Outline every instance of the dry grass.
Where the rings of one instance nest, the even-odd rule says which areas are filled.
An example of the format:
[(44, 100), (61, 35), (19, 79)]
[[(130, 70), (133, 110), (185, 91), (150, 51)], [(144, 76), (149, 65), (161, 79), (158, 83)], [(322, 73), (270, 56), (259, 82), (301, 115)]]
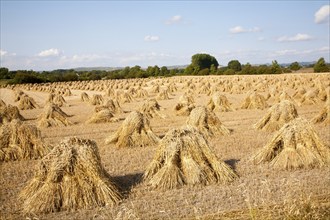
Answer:
[(117, 131), (108, 138), (106, 140), (106, 144), (116, 143), (116, 147), (120, 148), (131, 147), (143, 147), (152, 146), (159, 142), (159, 138), (152, 132), (150, 125), (149, 119), (139, 112), (133, 110), (127, 117)]
[(17, 120), (14, 120), (9, 123), (4, 124), (0, 129), (0, 161), (8, 161), (28, 159), (35, 159), (39, 158), (43, 156), (48, 152), (49, 148), (45, 146), (42, 142), (41, 135), (40, 131), (33, 125), (25, 125), (21, 122)]
[(20, 198), (24, 201), (23, 206), (23, 212), (33, 214), (42, 212), (46, 213), (51, 212), (56, 212), (64, 210), (68, 210), (85, 209), (100, 206), (112, 205), (117, 203), (121, 200), (121, 196), (116, 186), (111, 180), (109, 175), (103, 168), (97, 146), (94, 141), (76, 138), (72, 138), (62, 142), (58, 145), (40, 161), (38, 168), (33, 178), (23, 190), (20, 194)]
[(254, 125), (255, 128), (258, 129), (267, 131), (272, 132), (278, 130), (285, 124), (294, 119), (298, 117), (298, 113), (294, 103), (290, 102), (292, 101), (285, 100), (279, 103), (274, 105), (269, 109), (268, 110), (265, 116)]
[(257, 154), (253, 156), (253, 161), (258, 164), (264, 162), (270, 162), (270, 165), (275, 168), (286, 169), (292, 169), (314, 167), (319, 167), (329, 163), (330, 161), (330, 150), (329, 146), (324, 145), (315, 131), (307, 120), (302, 118), (296, 118), (283, 126), (273, 137)]
[(193, 185), (200, 184), (205, 185), (213, 183), (227, 183), (233, 181), (237, 176), (231, 168), (223, 162), (222, 163), (212, 151), (204, 137), (196, 130), (192, 128), (184, 128), (180, 129), (171, 129), (160, 142), (157, 151), (153, 160), (148, 166), (144, 174), (144, 178), (153, 188), (171, 189), (180, 187), (184, 185)]
[[(319, 89), (316, 105), (296, 105), (299, 115), (311, 121), (322, 109), (324, 105), (323, 89), (317, 85), (319, 80), (326, 89), (330, 81), (330, 74), (295, 74), (244, 76), (185, 76), (165, 78), (156, 78), (121, 80), (108, 80), (50, 83), (31, 85), (11, 85), (0, 88), (0, 98), (8, 105), (19, 105), (15, 100), (15, 90), (20, 90), (34, 99), (39, 104), (45, 103), (50, 92), (60, 92), (63, 96), (66, 88), (71, 90), (72, 96), (64, 97), (68, 105), (60, 108), (70, 116), (69, 120), (75, 123), (68, 126), (39, 128), (43, 139), (47, 146), (56, 145), (69, 137), (76, 136), (80, 138), (94, 140), (98, 146), (103, 167), (113, 177), (113, 181), (121, 187), (125, 197), (118, 205), (110, 207), (99, 207), (51, 213), (41, 213), (26, 216), (21, 212), (24, 201), (18, 198), (19, 193), (38, 170), (37, 165), (41, 160), (27, 160), (0, 162), (0, 219), (98, 219), (243, 219), (327, 219), (330, 214), (330, 165), (305, 169), (289, 170), (274, 169), (268, 165), (256, 165), (249, 161), (252, 154), (267, 144), (274, 134), (250, 128), (266, 114), (268, 109), (255, 109), (243, 110), (239, 108), (248, 91), (254, 90), (265, 97), (267, 93), (274, 94), (266, 101), (270, 106), (274, 105), (277, 97), (283, 90), (297, 101), (301, 100), (293, 95), (298, 91)], [(159, 85), (161, 90), (168, 88), (171, 93), (169, 100), (156, 100), (162, 107), (161, 113), (166, 114), (166, 118), (154, 117), (149, 121), (155, 136), (163, 137), (169, 130), (183, 126), (188, 117), (177, 115), (174, 107), (184, 93), (189, 91), (194, 100), (193, 104), (197, 106), (207, 106), (212, 94), (219, 91), (228, 98), (234, 111), (223, 112), (213, 111), (223, 124), (234, 131), (228, 136), (214, 136), (208, 140), (214, 154), (232, 167), (240, 177), (229, 184), (188, 185), (165, 191), (154, 190), (145, 183), (141, 181), (141, 177), (157, 151), (157, 147), (131, 148), (118, 148), (105, 144), (104, 140), (121, 128), (122, 122), (85, 124), (96, 108), (104, 109), (100, 106), (94, 106), (80, 100), (81, 93), (85, 92), (91, 97), (95, 94), (106, 94), (109, 89), (112, 95), (102, 97), (116, 99), (115, 93), (119, 90), (128, 92), (135, 98), (132, 102), (121, 103), (122, 112), (114, 113), (114, 117), (125, 118), (132, 112), (139, 109), (146, 99), (156, 98), (157, 94), (150, 92), (154, 85)], [(23, 123), (27, 125), (39, 124), (36, 116), (42, 113), (44, 109), (20, 110), (20, 114), (26, 119)], [(313, 125), (322, 142), (329, 146), (330, 142), (329, 124), (318, 123)], [(148, 98), (136, 98), (140, 90), (149, 92)], [(206, 90), (210, 86), (210, 93)]]

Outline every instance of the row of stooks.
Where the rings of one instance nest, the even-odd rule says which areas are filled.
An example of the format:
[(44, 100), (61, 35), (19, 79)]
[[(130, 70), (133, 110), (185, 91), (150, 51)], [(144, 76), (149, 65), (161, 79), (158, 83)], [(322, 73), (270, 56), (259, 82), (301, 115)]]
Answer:
[[(62, 142), (53, 148), (43, 143), (39, 130), (34, 126), (24, 124), (16, 120), (1, 125), (0, 156), (1, 161), (42, 158), (40, 161), (34, 177), (19, 195), (24, 200), (23, 211), (27, 213), (53, 212), (63, 210), (70, 210), (115, 204), (119, 202), (123, 197), (120, 191), (102, 165), (97, 145), (94, 141), (81, 139), (74, 137)], [(225, 184), (232, 181), (239, 176), (233, 170), (216, 156), (209, 145), (207, 139), (215, 135), (228, 135), (231, 131), (226, 128), (212, 111), (201, 106), (192, 109), (184, 127), (177, 129), (172, 129), (161, 139), (154, 134), (150, 126), (148, 117), (139, 111), (132, 111), (123, 122), (117, 131), (106, 140), (106, 144), (115, 143), (117, 147), (134, 147), (157, 146), (157, 151), (153, 159), (144, 172), (143, 180), (154, 188), (171, 189), (186, 185), (221, 183)], [(250, 159), (256, 164), (267, 162), (274, 168), (287, 169), (296, 169), (306, 167), (320, 167), (330, 163), (330, 150), (329, 146), (324, 145), (308, 121), (298, 116), (295, 105), (290, 100), (284, 100), (269, 109), (267, 113), (259, 122), (255, 124), (255, 128), (276, 131), (272, 139)], [(329, 110), (327, 110), (327, 119), (329, 122)]]
[[(81, 100), (85, 102), (89, 102), (93, 105), (97, 105), (94, 110), (94, 113), (86, 123), (97, 123), (118, 121), (118, 119), (114, 117), (114, 114), (123, 112), (119, 103), (131, 102), (133, 98), (128, 92), (116, 91), (119, 93), (105, 94), (106, 95), (94, 94), (91, 99), (86, 92), (81, 92)], [(249, 92), (239, 108), (244, 109), (264, 109), (269, 107), (267, 100), (273, 96), (273, 103), (278, 103), (283, 100), (289, 100), (296, 105), (309, 104), (316, 104), (323, 101), (327, 102), (330, 96), (330, 86), (322, 92), (316, 92), (319, 90), (313, 90), (313, 92), (308, 92), (302, 93), (297, 91), (293, 97), (300, 98), (300, 101), (297, 101), (286, 92), (284, 91), (275, 96), (276, 93), (268, 94), (266, 98), (262, 95), (256, 92)], [(44, 127), (64, 125), (68, 125), (72, 124), (67, 118), (68, 116), (58, 107), (65, 106), (69, 106), (61, 94), (56, 92), (57, 93), (50, 93), (46, 103), (44, 114), (41, 115), (39, 120), (39, 126)], [(226, 96), (217, 91), (211, 97), (208, 104), (208, 108), (213, 111), (232, 111), (235, 109), (231, 105)], [(192, 93), (186, 92), (179, 98), (179, 102), (175, 106), (176, 115), (190, 115), (191, 110), (195, 108), (194, 97), (193, 99)], [(159, 113), (160, 107), (156, 99), (148, 99), (139, 110), (150, 117), (158, 116), (164, 119), (165, 115)], [(32, 97), (30, 97), (20, 90), (15, 90), (15, 101), (20, 101), (18, 105), (19, 109), (30, 109), (38, 107), (38, 106)], [(327, 103), (322, 111), (325, 112), (328, 107)]]
[(288, 75), (280, 75), (272, 76), (267, 75), (257, 76), (248, 76), (216, 77), (212, 76), (190, 77), (176, 77), (156, 79), (155, 78), (139, 79), (110, 80), (88, 81), (64, 82), (37, 84), (13, 85), (6, 85), (7, 88), (13, 89), (19, 87), (23, 89), (47, 92), (61, 91), (65, 96), (70, 95), (69, 89), (100, 91), (107, 91), (109, 88), (114, 89), (128, 90), (134, 87), (139, 88), (152, 87), (152, 92), (160, 92), (159, 87), (165, 87), (171, 91), (180, 89), (183, 90), (189, 89), (201, 93), (204, 91), (212, 90), (219, 87), (221, 92), (244, 93), (252, 89), (259, 92), (263, 92), (269, 89), (279, 89), (286, 88), (297, 89), (306, 87), (317, 88), (321, 91), (326, 87), (325, 82), (329, 82), (329, 74), (292, 74)]
[[(213, 84), (209, 83), (210, 79), (202, 78), (198, 84), (191, 79), (186, 81), (181, 89), (189, 94), (203, 94), (212, 95), (218, 92), (226, 92), (240, 94), (252, 91), (257, 92), (267, 92), (265, 99), (273, 98), (278, 99), (280, 94), (283, 96), (288, 96), (284, 89), (292, 89), (295, 91), (292, 97), (293, 98), (297, 99), (299, 104), (314, 104), (319, 99), (324, 100), (329, 92), (330, 88), (326, 83), (329, 79), (328, 75), (321, 76), (320, 75), (317, 80), (312, 81), (311, 78), (303, 77), (297, 78), (296, 76), (291, 80), (281, 81), (277, 78), (257, 78), (260, 80), (256, 80), (252, 78), (247, 78), (247, 82), (243, 80), (222, 80), (218, 79), (220, 82)], [(164, 100), (168, 99), (172, 92), (175, 92), (179, 90), (178, 82), (167, 80), (161, 80), (148, 82), (145, 80), (138, 80), (136, 81), (112, 81), (98, 82), (98, 86), (102, 89), (95, 89), (95, 91), (101, 91), (105, 92), (105, 96), (110, 96), (116, 99), (121, 103), (130, 102), (135, 98), (146, 98), (153, 95), (158, 100)], [(67, 96), (72, 95), (70, 88), (73, 89), (79, 89), (75, 84), (80, 85), (82, 84), (89, 85), (94, 82), (72, 82), (65, 86), (60, 84), (40, 86), (33, 85), (7, 86), (10, 88), (17, 88), (47, 92), (51, 94), (49, 99), (55, 99), (54, 102), (58, 100), (58, 104), (64, 103), (62, 95)], [(18, 90), (16, 94), (16, 101), (24, 93)], [(97, 105), (97, 97), (93, 98), (90, 100), (92, 104)], [(22, 104), (19, 105), (20, 109), (26, 109), (24, 103), (22, 100)], [(152, 88), (147, 89), (150, 84)], [(87, 95), (85, 99), (90, 99)], [(308, 90), (305, 88), (311, 88)]]

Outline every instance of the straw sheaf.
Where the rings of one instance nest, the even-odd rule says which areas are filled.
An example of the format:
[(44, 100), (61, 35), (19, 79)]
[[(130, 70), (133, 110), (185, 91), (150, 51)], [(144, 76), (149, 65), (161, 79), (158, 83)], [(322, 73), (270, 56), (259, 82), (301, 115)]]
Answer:
[(329, 86), (326, 88), (321, 90), (319, 94), (320, 95), (318, 95), (322, 102), (323, 101), (329, 101), (330, 97), (330, 86)]
[(254, 125), (254, 128), (271, 132), (278, 130), (285, 124), (294, 119), (298, 117), (297, 109), (296, 109), (295, 105), (291, 101), (285, 100), (274, 105), (269, 109), (268, 110), (265, 116)]
[(71, 90), (69, 88), (65, 88), (63, 94), (65, 96), (72, 96)]
[(46, 213), (67, 210), (87, 209), (97, 207), (116, 204), (121, 200), (122, 196), (108, 174), (102, 166), (98, 148), (94, 141), (81, 139), (74, 137), (59, 144), (48, 154), (40, 161), (39, 165), (34, 177), (22, 191), (19, 197), (24, 200), (23, 207), (23, 213)]
[(285, 169), (289, 170), (294, 169), (312, 167), (320, 167), (330, 162), (330, 148), (322, 143), (319, 137), (308, 121), (305, 119), (299, 117), (286, 124), (278, 131), (277, 131), (273, 137), (252, 159), (257, 164), (264, 162), (269, 162), (272, 167), (280, 169)]
[(14, 93), (14, 100), (15, 102), (20, 101), (20, 100), (25, 94), (23, 91), (19, 90), (15, 90)]
[(310, 90), (305, 93), (302, 97), (299, 104), (302, 105), (313, 105), (318, 103), (319, 99), (318, 97), (319, 91), (318, 89), (312, 89), (314, 90)]
[(38, 126), (41, 127), (47, 127), (62, 126), (66, 126), (74, 124), (66, 118), (69, 117), (66, 113), (61, 110), (61, 108), (54, 104), (51, 103), (46, 106), (45, 107), (44, 111), (39, 117), (38, 122)]
[(51, 103), (53, 103), (60, 107), (65, 106), (69, 106), (62, 95), (58, 94), (55, 94), (51, 93), (48, 98), (48, 102)]
[(292, 96), (294, 98), (297, 100), (301, 99), (306, 92), (306, 89), (304, 87), (300, 87), (302, 88), (299, 88), (296, 90)]
[(191, 112), (186, 122), (187, 125), (190, 126), (194, 127), (207, 137), (211, 137), (217, 135), (228, 135), (230, 134), (230, 130), (223, 125), (217, 116), (213, 112), (208, 110), (204, 107), (195, 107)]
[(2, 124), (8, 122), (9, 122), (15, 119), (17, 120), (24, 121), (25, 119), (20, 113), (18, 108), (9, 104), (9, 105), (1, 107), (0, 110), (0, 124)]
[(90, 99), (87, 93), (86, 92), (82, 92), (80, 96), (81, 101), (85, 102), (89, 102), (90, 100)]
[(179, 101), (176, 105), (175, 107), (176, 115), (187, 116), (189, 116), (190, 112), (195, 108), (194, 101), (193, 97), (192, 96), (187, 94), (188, 93), (184, 93), (179, 99)]
[(129, 103), (133, 101), (133, 97), (127, 92), (125, 92), (120, 90), (118, 91), (117, 91), (116, 95), (116, 99), (121, 103)]
[(139, 88), (136, 93), (134, 97), (137, 98), (144, 98), (149, 96), (147, 91), (145, 89), (141, 88)]
[(21, 110), (26, 110), (30, 109), (39, 108), (39, 107), (33, 98), (26, 95), (25, 95), (21, 96), (21, 97), (19, 101), (18, 108)]
[(112, 122), (116, 122), (120, 120), (114, 116), (112, 112), (108, 109), (102, 109), (104, 110), (96, 111), (95, 111), (91, 118), (85, 123), (101, 123)]
[(312, 122), (317, 123), (323, 123), (325, 125), (329, 125), (330, 123), (330, 101), (329, 99), (323, 108), (318, 115), (313, 118), (312, 121)]
[(222, 93), (216, 92), (209, 101), (208, 106), (208, 108), (212, 111), (217, 111), (226, 112), (235, 110), (231, 107), (231, 105), (226, 96), (221, 94)]
[(296, 102), (295, 101), (287, 92), (283, 91), (279, 94), (281, 95), (276, 96), (275, 99), (275, 103), (278, 103), (282, 101), (287, 100), (291, 101), (292, 103), (296, 105)]
[(170, 130), (160, 142), (156, 153), (153, 160), (147, 168), (144, 174), (144, 180), (154, 188), (167, 189), (177, 188), (186, 185), (194, 185), (198, 184), (205, 185), (213, 183), (227, 183), (233, 181), (237, 176), (231, 168), (223, 162), (219, 160), (215, 154), (213, 153), (203, 135), (193, 128), (183, 128)]
[(104, 100), (102, 95), (98, 94), (94, 94), (90, 100), (90, 103), (93, 105), (100, 105), (102, 104)]
[(169, 96), (169, 92), (167, 90), (163, 90), (161, 91), (160, 91), (156, 98), (158, 100), (169, 100), (170, 99)]
[(160, 118), (165, 118), (166, 116), (160, 113), (161, 107), (158, 102), (154, 99), (150, 99), (145, 101), (140, 109), (140, 112), (144, 115), (149, 118), (159, 117)]
[(154, 93), (159, 93), (160, 91), (160, 86), (159, 85), (155, 85), (151, 88), (151, 92)]
[[(102, 108), (106, 108), (110, 110), (111, 112), (116, 113), (122, 113), (124, 112), (119, 103), (116, 99), (112, 99), (108, 98), (103, 102)], [(95, 109), (97, 112), (98, 106)]]
[(6, 103), (1, 99), (0, 100), (0, 108), (6, 107)]
[(265, 98), (261, 95), (258, 93), (254, 92), (247, 95), (247, 96), (241, 105), (241, 108), (244, 109), (260, 109), (262, 110), (268, 107), (268, 105)]
[(13, 120), (13, 121), (4, 125), (0, 129), (0, 161), (8, 161), (28, 159), (35, 159), (40, 158), (49, 152), (49, 148), (45, 146), (42, 142), (41, 135), (40, 131), (33, 125), (25, 125), (21, 123), (21, 122), (17, 120)]
[(113, 134), (106, 140), (106, 144), (115, 143), (117, 148), (128, 147), (143, 147), (152, 146), (158, 143), (159, 139), (153, 132), (151, 129), (149, 119), (141, 113), (136, 111), (132, 111), (127, 117), (117, 131)]

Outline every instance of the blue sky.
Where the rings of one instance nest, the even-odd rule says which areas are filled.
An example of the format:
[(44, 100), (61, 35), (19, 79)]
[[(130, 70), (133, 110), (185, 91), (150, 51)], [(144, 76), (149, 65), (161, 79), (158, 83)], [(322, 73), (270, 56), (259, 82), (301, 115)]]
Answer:
[(216, 57), (220, 65), (226, 65), (231, 59), (237, 59), (243, 64), (249, 62), (253, 64), (268, 63), (275, 59), (281, 63), (290, 63), (296, 61), (314, 61), (323, 56), (329, 63), (329, 15), (330, 7), (328, 1), (194, 1), (8, 1), (0, 0), (1, 6), (1, 37), (0, 42), (1, 66), (14, 70), (20, 69), (49, 70), (63, 68), (109, 66), (131, 66), (138, 65), (145, 67), (151, 65), (166, 66), (189, 64), (192, 55), (196, 53), (208, 53)]

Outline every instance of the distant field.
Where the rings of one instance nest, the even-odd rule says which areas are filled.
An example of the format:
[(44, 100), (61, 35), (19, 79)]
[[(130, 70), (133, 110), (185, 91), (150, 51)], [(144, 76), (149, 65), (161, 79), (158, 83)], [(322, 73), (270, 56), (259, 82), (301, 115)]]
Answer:
[[(326, 92), (330, 85), (330, 73), (302, 73), (296, 74), (250, 76), (187, 76), (158, 79), (149, 79), (111, 80), (58, 83), (42, 85), (16, 85), (0, 89), (0, 98), (7, 104), (18, 106), (18, 102), (14, 102), (15, 90), (20, 89), (35, 100), (39, 108), (20, 111), (25, 119), (24, 124), (37, 125), (39, 116), (43, 111), (51, 90), (56, 91), (70, 90), (72, 94), (64, 97), (67, 104), (60, 108), (68, 114), (72, 125), (61, 127), (40, 128), (45, 143), (54, 145), (71, 136), (94, 140), (98, 145), (102, 163), (107, 171), (122, 188), (125, 197), (119, 205), (72, 211), (62, 211), (34, 216), (39, 219), (330, 219), (330, 165), (319, 168), (305, 168), (292, 171), (274, 169), (267, 164), (254, 165), (250, 160), (253, 155), (270, 141), (275, 133), (254, 129), (253, 125), (265, 115), (268, 109), (277, 102), (280, 94), (284, 91), (292, 98), (298, 111), (298, 115), (310, 121), (323, 109), (329, 96)], [(160, 114), (167, 116), (163, 118), (158, 117), (150, 118), (150, 127), (158, 137), (163, 137), (169, 129), (178, 128), (185, 125), (188, 116), (178, 115), (174, 107), (185, 92), (193, 97), (195, 106), (207, 106), (210, 99), (215, 92), (219, 92), (227, 97), (234, 111), (222, 112), (216, 109), (213, 111), (223, 124), (233, 132), (228, 136), (215, 136), (208, 139), (210, 146), (217, 156), (233, 168), (239, 177), (230, 184), (213, 184), (205, 186), (184, 186), (178, 189), (166, 190), (153, 189), (140, 179), (156, 151), (158, 146), (139, 148), (116, 148), (114, 144), (105, 144), (105, 139), (116, 131), (131, 111), (139, 110), (146, 99), (156, 98), (161, 107)], [(0, 219), (23, 219), (27, 218), (21, 212), (23, 201), (18, 199), (18, 194), (33, 176), (39, 160), (24, 160), (21, 161), (0, 162)], [(81, 92), (86, 92), (90, 98), (95, 94), (118, 100), (124, 112), (113, 114), (120, 121), (95, 124), (86, 124), (93, 114), (95, 106), (81, 100)], [(264, 109), (242, 109), (241, 105), (248, 93), (254, 91), (265, 97), (268, 106)], [(330, 124), (319, 123), (312, 125), (319, 137), (326, 146), (330, 147)], [(301, 89), (308, 91), (318, 90), (314, 103), (302, 102), (302, 96), (293, 96)], [(118, 95), (127, 92), (133, 97), (132, 101), (121, 101)], [(132, 89), (147, 91), (148, 97), (138, 98)], [(163, 90), (168, 91), (169, 99), (163, 100), (157, 96)], [(171, 86), (177, 90), (169, 91)], [(320, 94), (325, 94), (325, 99)]]

